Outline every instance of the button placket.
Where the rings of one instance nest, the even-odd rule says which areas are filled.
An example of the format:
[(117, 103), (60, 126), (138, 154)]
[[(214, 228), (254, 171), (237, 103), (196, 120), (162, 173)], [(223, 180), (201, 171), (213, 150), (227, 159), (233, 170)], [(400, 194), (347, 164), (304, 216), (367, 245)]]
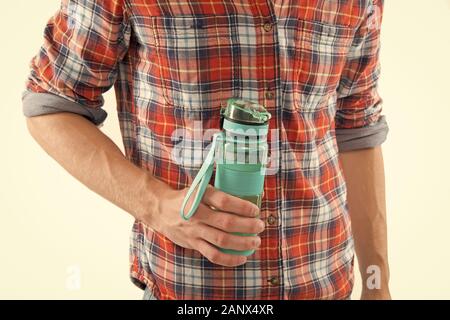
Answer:
[[(283, 288), (283, 273), (284, 273), (282, 260), (284, 255), (281, 244), (283, 231), (281, 229), (281, 224), (279, 227), (280, 218), (277, 216), (282, 213), (278, 209), (276, 213), (271, 214), (264, 219), (273, 234), (272, 235), (278, 237), (280, 258), (278, 268), (278, 272), (269, 272), (265, 278), (268, 287), (269, 287), (273, 290), (279, 290)], [(279, 77), (272, 79), (265, 77), (266, 82), (263, 86), (263, 90), (262, 95), (265, 101), (266, 106), (273, 112), (274, 119), (277, 123), (276, 127), (281, 129), (281, 109), (276, 107), (279, 96), (278, 90), (279, 86)], [(260, 10), (264, 18), (261, 22), (261, 36), (273, 41), (276, 46), (278, 46), (277, 18), (276, 19), (273, 3), (272, 1), (265, 1), (264, 10)], [(278, 171), (276, 179), (278, 182), (281, 176)], [(277, 188), (277, 195), (281, 191)], [(274, 53), (276, 55), (276, 49)]]

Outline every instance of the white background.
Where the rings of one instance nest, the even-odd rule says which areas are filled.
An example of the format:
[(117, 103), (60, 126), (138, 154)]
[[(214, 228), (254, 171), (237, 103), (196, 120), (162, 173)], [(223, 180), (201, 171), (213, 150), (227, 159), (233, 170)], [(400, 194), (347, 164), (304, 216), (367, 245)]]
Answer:
[[(27, 132), (21, 110), (21, 96), (28, 71), (28, 63), (42, 43), (42, 34), (45, 23), (59, 6), (59, 0), (16, 0), (5, 2), (2, 6), (0, 23), (1, 41), (1, 116), (0, 135), (2, 147), (0, 162), (0, 298), (51, 299), (141, 299), (142, 292), (131, 284), (128, 277), (128, 246), (132, 217), (91, 192), (70, 176), (40, 149)], [(388, 217), (392, 296), (399, 299), (450, 299), (450, 211), (449, 207), (450, 191), (448, 184), (450, 180), (449, 124), (450, 112), (449, 84), (450, 66), (450, 0), (394, 0), (386, 1), (382, 35), (382, 75), (380, 90), (385, 102), (384, 108), (391, 130), (384, 147), (387, 181)], [(106, 109), (109, 115), (103, 130), (121, 146), (121, 142), (113, 91), (106, 94)], [(73, 288), (69, 273), (80, 270), (81, 288)], [(358, 277), (353, 298), (358, 298), (361, 285)]]

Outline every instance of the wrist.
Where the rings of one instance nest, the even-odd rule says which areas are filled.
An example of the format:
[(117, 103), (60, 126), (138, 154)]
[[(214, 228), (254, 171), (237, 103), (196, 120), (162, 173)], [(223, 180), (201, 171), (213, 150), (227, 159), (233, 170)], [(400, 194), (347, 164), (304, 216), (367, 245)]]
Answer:
[(133, 215), (136, 219), (142, 221), (151, 228), (154, 229), (157, 225), (161, 204), (161, 202), (167, 192), (171, 190), (170, 186), (154, 177), (154, 176), (147, 172), (145, 172), (143, 179), (143, 183), (140, 189), (139, 199), (137, 207), (135, 212)]
[(392, 300), (391, 296), (390, 291), (387, 284), (378, 289), (373, 289), (363, 288), (361, 294), (361, 300)]

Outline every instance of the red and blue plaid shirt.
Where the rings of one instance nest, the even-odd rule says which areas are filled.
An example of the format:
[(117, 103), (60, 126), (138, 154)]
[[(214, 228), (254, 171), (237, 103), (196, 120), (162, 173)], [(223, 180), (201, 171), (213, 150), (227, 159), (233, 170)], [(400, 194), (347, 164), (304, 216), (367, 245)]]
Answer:
[[(386, 136), (387, 126), (381, 114), (381, 100), (377, 92), (379, 44), (383, 0), (257, 0), (249, 1), (216, 0), (179, 1), (159, 0), (64, 0), (60, 8), (47, 24), (44, 44), (32, 61), (24, 102), (26, 116), (63, 111), (77, 112), (99, 125), (105, 118), (102, 94), (114, 85), (126, 158), (178, 190), (188, 186), (201, 166), (202, 146), (209, 141), (202, 133), (210, 129), (218, 129), (220, 108), (232, 96), (256, 101), (264, 105), (271, 114), (269, 144), (272, 150), (271, 161), (276, 170), (266, 177), (261, 216), (267, 222), (260, 247), (245, 265), (233, 268), (213, 264), (196, 251), (180, 247), (139, 221), (134, 224), (131, 240), (131, 277), (140, 288), (147, 287), (157, 299), (341, 299), (350, 296), (353, 282), (353, 243), (346, 201), (346, 187), (338, 158), (338, 151), (369, 147), (380, 144)], [(180, 142), (175, 133), (181, 130), (191, 133), (182, 153), (192, 155), (175, 160), (174, 151)]]

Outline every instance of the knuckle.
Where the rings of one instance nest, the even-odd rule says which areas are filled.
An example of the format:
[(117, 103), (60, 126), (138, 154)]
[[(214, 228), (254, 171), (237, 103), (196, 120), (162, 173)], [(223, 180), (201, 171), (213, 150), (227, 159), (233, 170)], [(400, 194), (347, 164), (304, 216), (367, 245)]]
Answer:
[(247, 201), (243, 201), (242, 207), (242, 211), (248, 215), (253, 216), (255, 216), (257, 212), (256, 210), (255, 212), (255, 206), (249, 202)]
[(217, 197), (216, 201), (217, 205), (220, 209), (222, 209), (226, 206), (227, 200), (225, 195), (220, 193), (217, 193), (216, 197)]
[(197, 250), (198, 251), (204, 256), (208, 255), (204, 245), (203, 244), (202, 240), (198, 240), (193, 242), (193, 249)]
[(245, 210), (249, 212), (255, 211), (254, 210), (255, 206), (250, 202), (249, 201), (245, 201)]
[(251, 223), (249, 227), (250, 233), (258, 233), (259, 231), (259, 227), (257, 223)]
[(253, 233), (258, 233), (259, 229), (258, 224), (253, 221), (249, 219), (248, 218), (248, 222), (247, 220), (245, 225), (242, 226), (245, 228), (245, 232), (255, 234)]
[(220, 253), (217, 251), (213, 251), (209, 254), (208, 259), (212, 262), (218, 264), (220, 261)]
[(232, 228), (233, 224), (233, 222), (231, 218), (229, 217), (222, 217), (221, 220), (221, 224), (220, 222), (221, 227), (225, 230), (230, 230)]
[(205, 227), (204, 229), (203, 227), (195, 231), (196, 235), (202, 239), (206, 240), (208, 235), (206, 231), (207, 231)]
[(218, 246), (225, 246), (227, 242), (226, 240), (226, 236), (222, 234), (218, 233), (215, 236), (215, 241)]
[(259, 238), (255, 237), (253, 237), (249, 239), (247, 243), (249, 248), (255, 248), (259, 247), (260, 243), (260, 242)]

